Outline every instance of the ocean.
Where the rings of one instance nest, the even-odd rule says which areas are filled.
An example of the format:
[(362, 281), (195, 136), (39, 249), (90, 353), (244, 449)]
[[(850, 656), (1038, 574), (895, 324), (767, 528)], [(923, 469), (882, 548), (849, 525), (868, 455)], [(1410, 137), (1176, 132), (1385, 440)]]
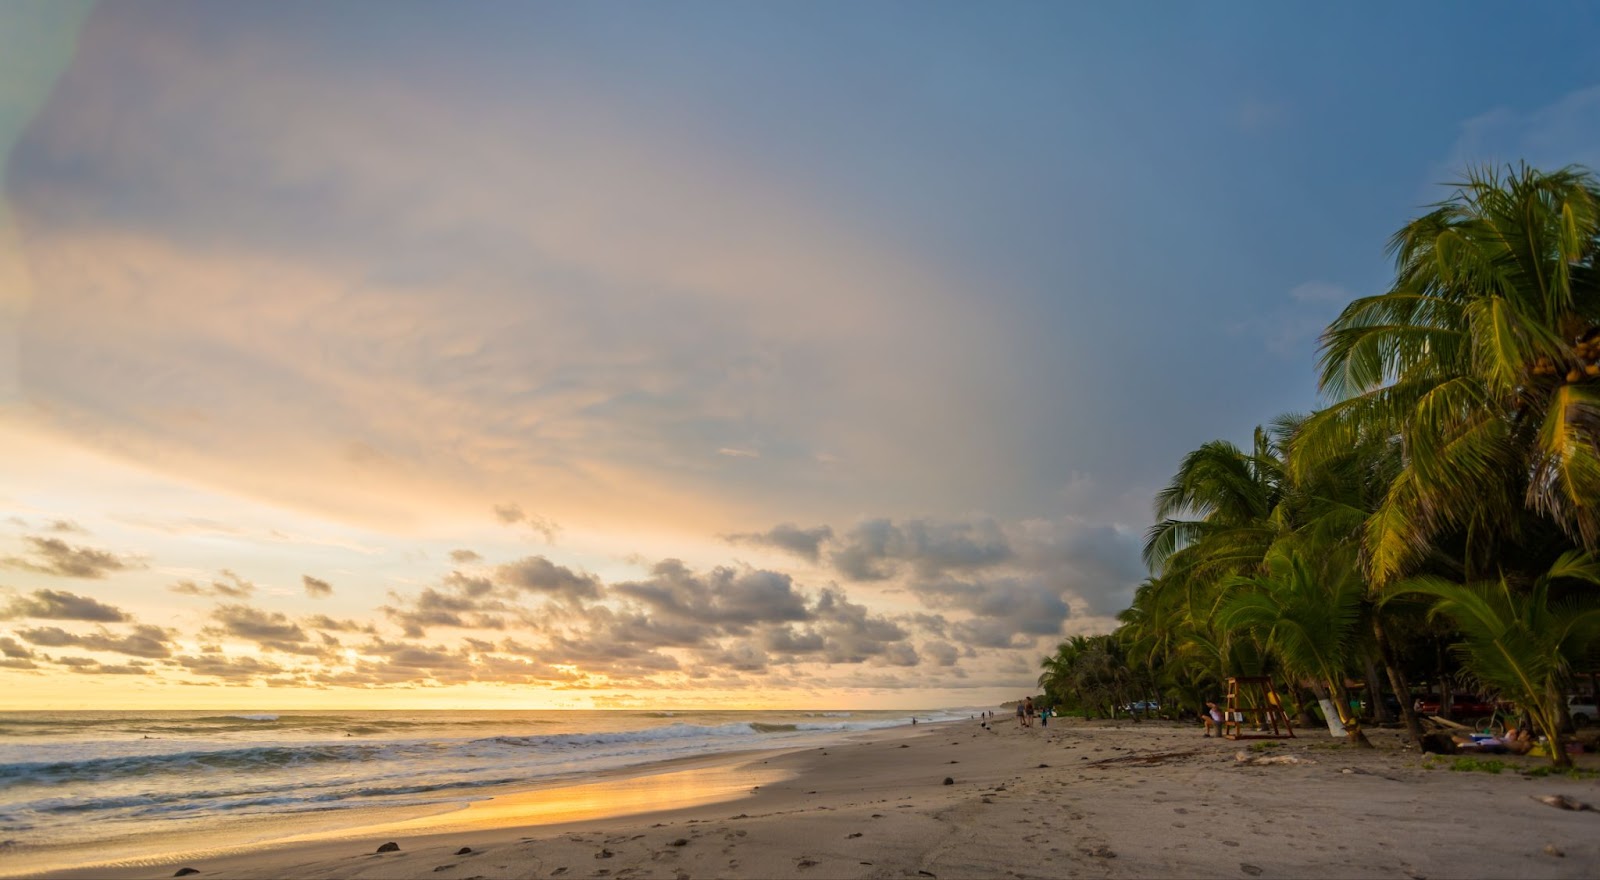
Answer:
[(490, 788), (583, 778), (595, 773), (690, 756), (832, 743), (856, 733), (926, 721), (965, 719), (979, 709), (927, 711), (281, 711), (144, 711), (0, 712), (0, 858), (75, 848), (92, 842), (175, 834), (227, 832), (228, 827), (274, 827), (318, 812), (337, 825), (337, 811), (386, 807), (447, 807), (486, 797)]

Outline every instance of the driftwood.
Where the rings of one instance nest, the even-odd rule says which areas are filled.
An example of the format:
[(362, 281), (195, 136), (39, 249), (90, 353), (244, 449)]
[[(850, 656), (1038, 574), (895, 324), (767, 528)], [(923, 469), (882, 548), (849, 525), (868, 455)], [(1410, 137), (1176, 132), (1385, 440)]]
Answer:
[(1235, 754), (1236, 763), (1258, 765), (1301, 764), (1316, 764), (1316, 760), (1289, 755), (1258, 756), (1253, 758), (1245, 752), (1241, 751)]
[(1469, 726), (1460, 724), (1454, 721), (1435, 715), (1428, 716), (1430, 720), (1442, 726), (1454, 729), (1465, 730), (1473, 730)]
[(1084, 766), (1097, 766), (1127, 763), (1155, 764), (1170, 759), (1191, 757), (1201, 753), (1199, 749), (1186, 751), (1159, 753), (1137, 753), (1093, 761)]
[(1541, 795), (1539, 796), (1529, 796), (1535, 800), (1550, 806), (1573, 811), (1585, 811), (1600, 812), (1600, 810), (1590, 804), (1578, 801), (1563, 795)]

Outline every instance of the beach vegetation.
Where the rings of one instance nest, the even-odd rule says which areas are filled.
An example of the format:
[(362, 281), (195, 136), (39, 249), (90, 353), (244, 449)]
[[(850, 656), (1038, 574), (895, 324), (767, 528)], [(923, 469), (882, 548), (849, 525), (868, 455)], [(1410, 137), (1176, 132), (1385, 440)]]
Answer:
[(1304, 724), (1316, 723), (1310, 706), (1326, 706), (1356, 745), (1366, 743), (1363, 713), (1387, 722), (1398, 712), (1415, 742), (1423, 737), (1412, 681), (1431, 681), (1447, 719), (1460, 687), (1511, 704), (1549, 740), (1553, 765), (1571, 763), (1560, 739), (1572, 725), (1565, 696), (1600, 635), (1600, 226), (1600, 180), (1581, 167), (1547, 172), (1524, 165), (1470, 169), (1445, 199), (1399, 229), (1389, 242), (1396, 273), (1385, 291), (1351, 301), (1320, 337), (1319, 386), (1329, 403), (1313, 413), (1284, 415), (1254, 430), (1248, 447), (1213, 439), (1189, 452), (1154, 501), (1156, 523), (1145, 536), (1144, 559), (1150, 573), (1111, 635), (1067, 639), (1042, 665), (1041, 686), (1058, 703), (1113, 713), (1121, 695), (1199, 714), (1233, 676), (1272, 675)]
[(1448, 767), (1452, 772), (1482, 772), (1499, 775), (1507, 768), (1506, 762), (1495, 759), (1483, 759), (1467, 756), (1453, 758)]

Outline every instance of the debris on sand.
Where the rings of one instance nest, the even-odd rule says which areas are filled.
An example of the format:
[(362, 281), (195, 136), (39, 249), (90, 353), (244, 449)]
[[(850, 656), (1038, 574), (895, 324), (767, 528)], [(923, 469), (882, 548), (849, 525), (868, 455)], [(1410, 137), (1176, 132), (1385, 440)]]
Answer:
[(1550, 806), (1566, 810), (1600, 812), (1597, 808), (1587, 803), (1578, 801), (1563, 795), (1539, 795), (1531, 797), (1535, 800)]

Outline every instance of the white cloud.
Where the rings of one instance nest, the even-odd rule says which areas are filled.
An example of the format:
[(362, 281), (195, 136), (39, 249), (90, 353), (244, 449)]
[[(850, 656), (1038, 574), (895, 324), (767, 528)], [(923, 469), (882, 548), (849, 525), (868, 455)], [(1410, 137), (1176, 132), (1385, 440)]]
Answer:
[(1457, 181), (1464, 167), (1486, 163), (1500, 165), (1524, 160), (1537, 167), (1552, 169), (1571, 164), (1600, 168), (1600, 85), (1592, 85), (1568, 93), (1552, 103), (1529, 110), (1499, 107), (1467, 120), (1461, 124), (1460, 134), (1436, 173), (1433, 183)]

